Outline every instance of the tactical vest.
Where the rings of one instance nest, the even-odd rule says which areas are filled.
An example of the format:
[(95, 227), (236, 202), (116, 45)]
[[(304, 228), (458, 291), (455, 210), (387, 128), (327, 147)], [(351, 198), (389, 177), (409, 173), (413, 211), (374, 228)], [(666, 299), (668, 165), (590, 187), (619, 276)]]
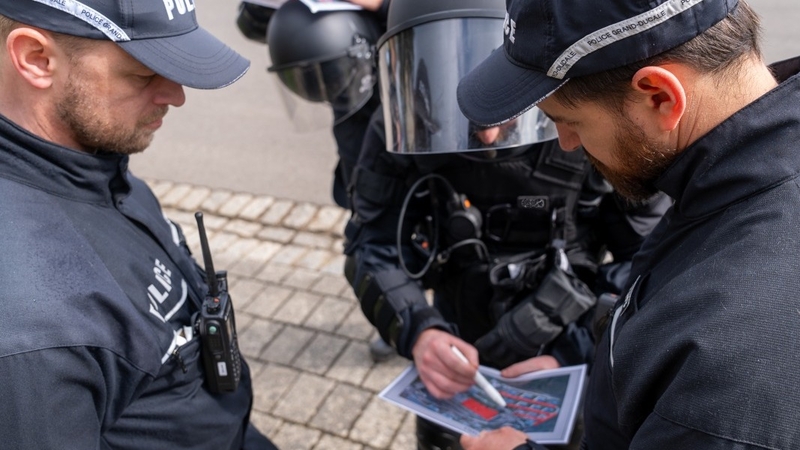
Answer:
[(480, 210), (483, 219), (481, 240), (488, 246), (491, 263), (477, 261), (463, 253), (453, 256), (429, 278), (429, 286), (435, 290), (437, 306), (447, 319), (458, 325), (461, 337), (472, 343), (495, 325), (490, 303), (494, 293), (488, 274), (492, 263), (512, 256), (539, 250), (543, 252), (555, 237), (565, 239), (570, 262), (587, 274), (594, 274), (598, 259), (598, 249), (591, 239), (591, 219), (596, 213), (602, 197), (610, 191), (603, 183), (592, 185), (590, 178), (593, 169), (582, 150), (567, 152), (561, 150), (555, 140), (543, 145), (532, 146), (524, 155), (499, 161), (477, 161), (454, 155), (443, 157), (417, 157), (415, 161), (422, 175), (435, 172), (448, 180), (456, 192), (466, 195), (470, 202)]

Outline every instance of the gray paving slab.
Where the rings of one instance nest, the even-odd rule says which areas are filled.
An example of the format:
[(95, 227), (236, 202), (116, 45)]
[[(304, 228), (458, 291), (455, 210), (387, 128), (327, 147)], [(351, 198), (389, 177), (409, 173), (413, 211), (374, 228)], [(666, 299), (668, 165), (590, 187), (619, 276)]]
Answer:
[[(278, 402), (290, 389), (294, 384), (301, 372), (291, 368), (274, 364), (269, 364), (253, 378), (254, 390), (254, 404), (253, 409), (264, 413), (270, 413)], [(276, 419), (281, 419), (275, 415), (269, 414)]]
[(319, 208), (315, 205), (305, 203), (297, 204), (282, 221), (283, 225), (295, 229), (301, 229), (308, 225), (316, 215)]
[(274, 283), (279, 283), (291, 274), (294, 270), (292, 267), (284, 265), (274, 264), (268, 263), (264, 268), (255, 275), (256, 280), (257, 279)]
[(287, 365), (291, 363), (294, 359), (308, 344), (315, 334), (314, 331), (287, 324), (267, 346), (260, 354), (260, 359)]
[[(238, 332), (239, 338), (239, 346), (240, 352), (249, 358), (253, 358), (258, 359), (266, 346), (270, 344), (275, 337), (283, 329), (284, 325), (263, 319), (250, 318), (250, 324), (246, 327), (240, 328)], [(239, 314), (238, 321), (240, 323), (248, 316)]]
[(194, 187), (179, 203), (180, 209), (191, 211), (195, 210), (199, 210), (200, 207), (205, 200), (211, 193), (211, 189), (204, 187)]
[(390, 446), (402, 424), (405, 417), (408, 413), (374, 396), (365, 408), (363, 413), (352, 427), (349, 437), (353, 440), (370, 446), (376, 448), (386, 448)]
[(279, 309), (273, 314), (273, 319), (277, 321), (297, 325), (301, 325), (322, 300), (322, 296), (302, 291), (296, 291), (291, 297), (287, 299)]
[(269, 283), (257, 282), (264, 288), (252, 298), (252, 301), (244, 305), (242, 309), (247, 313), (260, 317), (268, 318), (272, 317), (275, 311), (282, 306), (285, 301), (296, 291), (281, 285), (276, 285)]
[(243, 237), (254, 237), (264, 228), (260, 223), (239, 219), (233, 219), (226, 224), (223, 230)]
[(280, 227), (272, 226), (265, 226), (260, 232), (257, 236), (258, 238), (270, 241), (274, 241), (280, 243), (289, 243), (294, 237), (297, 233), (297, 231), (290, 229)]
[(338, 255), (329, 250), (315, 249), (310, 249), (297, 260), (295, 264), (300, 267), (307, 268), (313, 270), (318, 270), (324, 266)]
[(255, 198), (245, 206), (238, 216), (244, 219), (254, 221), (259, 217), (264, 214), (269, 207), (274, 203), (275, 199), (270, 196), (260, 196)]
[(237, 278), (233, 279), (229, 276), (229, 288), (231, 293), (236, 292), (235, 298), (232, 294), (231, 299), (237, 311), (243, 310), (257, 295), (265, 289), (264, 283), (248, 278)]
[(316, 283), (321, 278), (321, 274), (317, 271), (311, 270), (304, 268), (295, 268), (283, 281), (283, 285), (289, 286), (300, 289), (307, 289)]
[(313, 232), (305, 232), (301, 231), (294, 237), (292, 243), (303, 246), (324, 249), (330, 249), (334, 241), (333, 237), (327, 234)]
[(323, 333), (319, 333), (313, 338), (309, 344), (294, 361), (293, 367), (303, 371), (321, 375), (325, 374), (330, 368), (347, 344), (347, 339)]
[(247, 193), (237, 193), (233, 195), (219, 207), (219, 214), (228, 217), (237, 217), (240, 212), (244, 209), (246, 205), (252, 201), (254, 195)]
[(310, 286), (310, 290), (317, 293), (337, 296), (347, 289), (351, 289), (347, 282), (341, 274), (336, 275), (326, 274), (322, 274), (315, 282), (314, 284)]
[(309, 450), (314, 448), (316, 444), (320, 439), (322, 432), (306, 427), (300, 424), (290, 423), (283, 423), (272, 438), (274, 443), (282, 450)]
[(316, 309), (309, 316), (304, 324), (306, 327), (328, 332), (332, 332), (338, 328), (344, 319), (353, 308), (352, 302), (336, 297), (325, 297), (318, 305)]
[(273, 415), (298, 423), (307, 423), (315, 414), (320, 406), (336, 385), (335, 381), (327, 378), (308, 373), (301, 372), (293, 385), (290, 389), (279, 401), (273, 411)]
[(287, 215), (294, 206), (294, 202), (287, 200), (276, 200), (260, 218), (261, 223), (268, 225), (279, 225), (280, 223)]
[(310, 422), (311, 425), (335, 435), (342, 437), (346, 437), (350, 435), (350, 430), (356, 421), (360, 416), (364, 408), (371, 398), (371, 392), (356, 387), (343, 384), (338, 384), (327, 398)]

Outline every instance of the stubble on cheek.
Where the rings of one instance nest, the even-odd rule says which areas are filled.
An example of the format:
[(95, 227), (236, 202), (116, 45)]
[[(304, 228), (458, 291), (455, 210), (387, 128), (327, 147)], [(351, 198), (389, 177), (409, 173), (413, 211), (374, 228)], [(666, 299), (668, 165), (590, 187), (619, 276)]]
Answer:
[(128, 114), (132, 114), (127, 111), (104, 107), (103, 99), (93, 97), (90, 92), (70, 82), (67, 86), (63, 95), (56, 107), (58, 116), (72, 134), (75, 141), (87, 151), (94, 153), (111, 153), (128, 155), (144, 151), (151, 144), (156, 129), (148, 126), (164, 117), (169, 107), (163, 105), (139, 120), (133, 121)]
[(634, 201), (646, 200), (656, 194), (658, 190), (655, 186), (655, 182), (672, 163), (679, 154), (673, 149), (667, 149), (648, 138), (642, 130), (627, 118), (622, 118), (618, 124), (615, 139), (615, 147), (614, 151), (616, 168), (612, 168), (599, 161), (587, 151), (587, 156), (590, 161), (620, 195)]

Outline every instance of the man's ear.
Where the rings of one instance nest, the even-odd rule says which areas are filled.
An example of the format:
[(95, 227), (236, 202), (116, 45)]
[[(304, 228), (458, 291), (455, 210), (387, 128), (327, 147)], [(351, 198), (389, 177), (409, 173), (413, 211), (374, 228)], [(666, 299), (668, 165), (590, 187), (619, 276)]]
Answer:
[(6, 50), (17, 73), (32, 86), (41, 89), (47, 89), (53, 85), (55, 69), (59, 65), (61, 60), (65, 60), (63, 53), (56, 57), (56, 48), (52, 37), (36, 29), (25, 27), (21, 27), (10, 31), (6, 41)]
[(686, 109), (686, 92), (678, 76), (667, 68), (660, 66), (647, 66), (636, 72), (631, 81), (631, 86), (638, 95), (637, 98), (642, 102), (637, 102), (644, 110), (638, 111), (655, 118), (661, 131), (669, 132), (676, 128)]

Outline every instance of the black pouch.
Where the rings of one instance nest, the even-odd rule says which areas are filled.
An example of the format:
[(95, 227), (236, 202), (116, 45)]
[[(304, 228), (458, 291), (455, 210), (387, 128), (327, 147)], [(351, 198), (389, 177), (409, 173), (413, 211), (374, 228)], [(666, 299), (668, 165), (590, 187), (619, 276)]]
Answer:
[(538, 286), (543, 271), (546, 266), (546, 253), (542, 251), (533, 251), (504, 258), (500, 258), (489, 270), (489, 280), (493, 288), (493, 295), (490, 305), (490, 311), (493, 322), (497, 323), (502, 316), (523, 300), (520, 293)]
[(589, 288), (572, 273), (553, 266), (542, 280), (534, 295), (534, 305), (544, 312), (554, 323), (563, 326), (576, 320), (596, 304), (596, 299)]

